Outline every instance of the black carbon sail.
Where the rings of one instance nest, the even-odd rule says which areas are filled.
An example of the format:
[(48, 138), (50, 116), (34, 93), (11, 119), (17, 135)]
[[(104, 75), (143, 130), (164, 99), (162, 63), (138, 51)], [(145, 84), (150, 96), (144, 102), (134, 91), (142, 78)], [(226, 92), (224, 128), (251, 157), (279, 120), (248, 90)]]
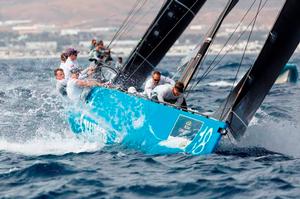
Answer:
[(179, 81), (183, 82), (185, 86), (185, 90), (187, 88), (196, 71), (204, 57), (204, 56), (212, 43), (223, 21), (228, 14), (238, 2), (238, 0), (229, 0), (226, 6), (218, 18), (216, 22), (212, 27), (206, 36), (203, 42), (196, 55), (190, 59), (185, 68), (185, 69), (180, 78)]
[(122, 70), (115, 79), (115, 83), (120, 84), (125, 87), (133, 86), (140, 87), (156, 66), (161, 60), (170, 48), (187, 27), (192, 20), (206, 1), (207, 0), (167, 0), (162, 7), (157, 16), (152, 23), (141, 40), (132, 52), (124, 65)]
[(282, 69), (288, 61), (299, 44), (300, 36), (300, 0), (286, 0), (284, 5), (260, 53), (253, 66), (246, 74), (234, 89), (229, 95), (226, 101), (215, 114), (215, 118), (224, 120), (228, 122), (230, 131), (234, 138), (238, 139), (243, 135), (250, 121), (263, 101), (269, 91), (276, 80)]

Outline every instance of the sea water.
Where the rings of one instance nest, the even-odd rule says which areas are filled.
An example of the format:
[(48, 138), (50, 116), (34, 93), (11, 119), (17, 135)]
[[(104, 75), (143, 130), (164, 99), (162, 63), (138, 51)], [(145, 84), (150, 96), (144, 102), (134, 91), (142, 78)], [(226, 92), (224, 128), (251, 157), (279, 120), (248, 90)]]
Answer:
[[(233, 143), (233, 140), (224, 139), (214, 154), (203, 156), (191, 156), (186, 154), (158, 155), (147, 155), (118, 144), (112, 145), (106, 145), (91, 139), (79, 139), (70, 132), (67, 121), (66, 108), (69, 104), (60, 98), (55, 91), (55, 80), (53, 74), (53, 69), (60, 64), (58, 59), (19, 59), (17, 60), (0, 60), (0, 198), (300, 198), (300, 192), (300, 102), (300, 91), (299, 84), (283, 84), (274, 86), (255, 116), (250, 125), (244, 138), (238, 143)], [(235, 83), (234, 78), (240, 62), (240, 55), (232, 55), (226, 57), (215, 69), (188, 94), (188, 103), (190, 107), (202, 112), (212, 112), (218, 108)], [(168, 57), (157, 67), (165, 74), (171, 76), (175, 74), (177, 65), (180, 61), (180, 57)], [(247, 56), (243, 62), (238, 79), (255, 60), (255, 56)], [(294, 55), (290, 61), (300, 65), (299, 55)], [(200, 75), (210, 63), (212, 55), (200, 71)], [(87, 65), (86, 59), (78, 57), (81, 65)]]

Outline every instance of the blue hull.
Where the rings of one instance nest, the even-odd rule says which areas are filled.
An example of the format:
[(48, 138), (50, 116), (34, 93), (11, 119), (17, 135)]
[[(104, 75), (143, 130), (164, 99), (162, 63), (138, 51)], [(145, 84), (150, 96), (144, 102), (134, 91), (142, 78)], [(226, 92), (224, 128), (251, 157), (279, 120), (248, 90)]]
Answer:
[(195, 155), (208, 154), (212, 153), (218, 144), (221, 135), (218, 131), (226, 128), (226, 124), (217, 120), (175, 108), (167, 105), (161, 104), (133, 95), (128, 94), (119, 90), (100, 87), (95, 87), (86, 99), (87, 102), (81, 110), (70, 112), (69, 121), (71, 129), (75, 134), (87, 136), (96, 139), (105, 144), (110, 144), (119, 143), (129, 148), (140, 150), (148, 154), (166, 154), (183, 152)]

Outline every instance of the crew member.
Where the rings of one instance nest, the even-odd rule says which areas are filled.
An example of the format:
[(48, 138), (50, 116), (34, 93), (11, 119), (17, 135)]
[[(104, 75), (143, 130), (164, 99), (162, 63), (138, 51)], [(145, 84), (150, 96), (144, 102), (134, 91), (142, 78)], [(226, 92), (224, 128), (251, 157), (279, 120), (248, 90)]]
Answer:
[(54, 74), (56, 79), (56, 88), (58, 92), (59, 93), (63, 96), (67, 95), (66, 90), (67, 83), (67, 79), (65, 79), (65, 77), (64, 72), (62, 68), (57, 68), (54, 70)]
[(70, 48), (66, 50), (66, 53), (68, 57), (64, 65), (63, 64), (63, 68), (66, 80), (67, 79), (69, 79), (71, 75), (70, 72), (71, 69), (75, 68), (79, 68), (79, 65), (77, 60), (77, 56), (79, 52), (78, 50), (77, 52), (77, 50), (73, 48)]
[(94, 80), (85, 80), (79, 79), (80, 71), (78, 68), (74, 68), (70, 70), (71, 76), (71, 77), (68, 81), (66, 90), (67, 92), (68, 97), (74, 102), (79, 101), (84, 88), (86, 87), (101, 86), (102, 84)]
[(159, 71), (155, 71), (152, 73), (152, 77), (146, 81), (144, 89), (144, 94), (149, 98), (151, 98), (151, 93), (153, 89), (159, 85), (162, 85), (167, 84), (171, 85), (171, 86), (175, 84), (175, 81), (169, 78), (162, 75), (161, 74)]
[(183, 93), (184, 89), (184, 85), (183, 83), (178, 81), (174, 86), (167, 84), (156, 86), (153, 90), (151, 94), (151, 98), (160, 102), (168, 103), (173, 104), (178, 107), (182, 107), (182, 108), (186, 106), (185, 101), (185, 99)]

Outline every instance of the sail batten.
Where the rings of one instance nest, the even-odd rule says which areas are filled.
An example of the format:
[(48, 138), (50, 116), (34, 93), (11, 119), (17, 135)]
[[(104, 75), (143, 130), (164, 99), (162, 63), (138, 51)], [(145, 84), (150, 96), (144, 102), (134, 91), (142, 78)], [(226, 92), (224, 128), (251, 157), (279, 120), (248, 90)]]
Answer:
[(195, 16), (197, 14), (195, 13), (187, 6), (183, 3), (177, 0), (174, 0), (174, 2), (181, 6), (191, 13)]

